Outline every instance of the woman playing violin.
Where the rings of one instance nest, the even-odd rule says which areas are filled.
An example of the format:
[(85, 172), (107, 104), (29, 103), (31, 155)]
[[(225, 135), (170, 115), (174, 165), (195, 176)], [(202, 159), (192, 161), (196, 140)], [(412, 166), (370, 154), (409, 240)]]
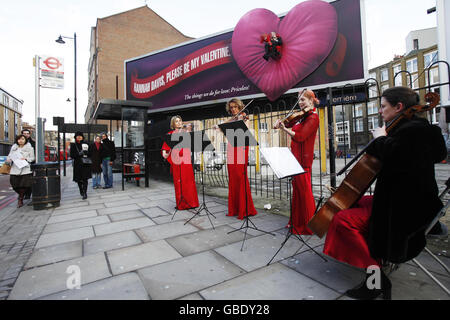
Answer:
[(314, 111), (319, 102), (313, 91), (307, 90), (302, 94), (299, 93), (299, 106), (301, 111), (305, 111), (302, 119), (295, 123), (291, 128), (287, 128), (285, 121), (278, 120), (273, 127), (281, 129), (291, 136), (291, 151), (307, 173), (295, 176), (292, 182), (293, 187), (292, 204), (292, 212), (289, 226), (292, 226), (292, 233), (296, 234), (311, 235), (312, 231), (306, 225), (315, 212), (315, 201), (312, 193), (311, 178), (311, 171), (314, 155), (314, 145), (319, 122), (318, 116)]
[(354, 207), (340, 211), (334, 215), (329, 228), (324, 247), (324, 253), (338, 260), (363, 269), (373, 266), (379, 266), (381, 279), (379, 288), (368, 288), (367, 280), (370, 275), (357, 287), (346, 292), (349, 297), (360, 299), (373, 299), (382, 294), (384, 299), (391, 299), (391, 283), (380, 267), (383, 260), (395, 263), (405, 262), (417, 256), (426, 245), (425, 230), (442, 206), (438, 196), (438, 190), (434, 174), (434, 164), (443, 160), (447, 154), (444, 141), (439, 128), (430, 124), (426, 119), (414, 116), (410, 119), (401, 117), (404, 111), (418, 104), (420, 96), (413, 90), (406, 87), (394, 87), (383, 91), (379, 113), (387, 127), (391, 122), (401, 119), (396, 126), (387, 133), (384, 126), (373, 131), (375, 139), (366, 149), (366, 153), (380, 160), (382, 165), (377, 177), (374, 196), (363, 196)]
[[(198, 198), (193, 169), (191, 161), (191, 150), (188, 148), (176, 149), (172, 150), (164, 141), (162, 148), (162, 156), (171, 164), (171, 171), (173, 178), (176, 200), (176, 208), (179, 210), (184, 210), (199, 207), (199, 203)], [(167, 133), (170, 134), (187, 131), (187, 129), (183, 124), (182, 118), (179, 116), (175, 116), (171, 118), (170, 125), (172, 131)]]
[[(258, 214), (254, 206), (247, 174), (249, 147), (241, 146), (237, 146), (233, 147), (228, 141), (227, 148), (227, 165), (229, 181), (228, 204), (228, 216), (238, 216), (238, 219), (242, 220), (245, 216), (247, 210), (249, 217)], [(226, 111), (232, 116), (227, 122), (240, 120), (244, 120), (248, 127), (248, 117), (245, 112), (241, 112), (244, 108), (243, 102), (236, 98), (234, 98), (226, 103)]]

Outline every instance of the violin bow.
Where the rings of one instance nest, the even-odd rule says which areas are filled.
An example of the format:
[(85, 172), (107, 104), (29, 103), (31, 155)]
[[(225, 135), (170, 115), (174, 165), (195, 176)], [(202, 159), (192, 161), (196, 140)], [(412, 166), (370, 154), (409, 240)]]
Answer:
[(238, 114), (233, 117), (233, 119), (237, 119), (238, 116), (251, 104), (254, 100), (253, 98), (251, 101), (247, 103), (244, 107)]

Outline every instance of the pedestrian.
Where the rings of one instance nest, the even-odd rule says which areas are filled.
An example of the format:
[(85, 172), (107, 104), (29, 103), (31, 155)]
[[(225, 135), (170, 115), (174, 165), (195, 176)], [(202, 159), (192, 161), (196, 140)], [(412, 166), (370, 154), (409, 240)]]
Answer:
[(92, 169), (93, 177), (93, 189), (96, 189), (101, 188), (101, 184), (102, 164), (102, 158), (103, 146), (101, 142), (101, 138), (100, 135), (96, 135), (94, 141), (90, 146), (91, 150)]
[(80, 132), (75, 132), (75, 142), (70, 144), (70, 156), (73, 160), (73, 181), (78, 183), (80, 194), (83, 200), (87, 199), (87, 195), (88, 179), (92, 178), (92, 173), (91, 168), (92, 162), (90, 158), (91, 156), (89, 146), (84, 140), (84, 135)]
[(102, 133), (101, 137), (102, 137), (103, 150), (102, 157), (102, 168), (104, 181), (105, 185), (103, 189), (113, 188), (113, 174), (112, 169), (113, 163), (116, 158), (116, 153), (115, 146), (114, 142), (108, 139), (108, 135), (106, 133)]
[[(23, 134), (27, 140), (27, 142), (31, 144), (31, 145), (34, 150), (35, 159), (36, 159), (36, 152), (35, 141), (32, 139), (31, 132), (29, 129), (23, 129), (21, 132), (22, 136)], [(30, 199), (32, 194), (32, 188), (30, 188), (26, 190), (26, 192), (24, 198), (26, 200)], [(35, 164), (35, 160), (31, 162), (31, 164)], [(28, 205), (32, 205), (31, 201)]]
[(18, 195), (18, 201), (17, 208), (22, 207), (25, 194), (28, 190), (31, 190), (32, 184), (32, 174), (30, 165), (35, 159), (34, 149), (33, 148), (25, 136), (21, 134), (15, 138), (15, 143), (12, 147), (6, 161), (10, 164), (12, 163), (10, 173), (10, 183), (13, 189)]
[(27, 140), (27, 142), (29, 142), (33, 148), (36, 153), (35, 142), (32, 138), (31, 133), (32, 132), (28, 129), (23, 129), (21, 132), (21, 134), (25, 136)]

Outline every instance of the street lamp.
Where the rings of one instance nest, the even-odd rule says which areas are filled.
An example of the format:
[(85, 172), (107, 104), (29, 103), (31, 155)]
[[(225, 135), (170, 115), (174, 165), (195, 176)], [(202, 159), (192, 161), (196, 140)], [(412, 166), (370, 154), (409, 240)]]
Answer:
[(76, 33), (74, 33), (74, 37), (68, 37), (60, 35), (57, 40), (54, 41), (61, 44), (65, 44), (65, 42), (62, 38), (70, 39), (74, 40), (74, 115), (75, 125), (77, 122), (77, 55), (76, 50), (77, 52), (76, 37)]

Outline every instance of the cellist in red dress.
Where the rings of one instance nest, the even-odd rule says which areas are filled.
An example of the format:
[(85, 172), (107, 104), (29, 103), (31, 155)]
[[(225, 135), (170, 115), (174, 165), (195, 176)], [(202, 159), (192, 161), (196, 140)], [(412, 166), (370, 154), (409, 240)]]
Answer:
[[(164, 141), (162, 148), (162, 155), (171, 165), (171, 172), (173, 177), (176, 199), (176, 208), (179, 210), (184, 210), (199, 207), (199, 203), (198, 198), (193, 169), (191, 161), (191, 150), (188, 148), (176, 149), (172, 150)], [(168, 132), (168, 134), (179, 132), (183, 129), (183, 124), (181, 116), (175, 116), (171, 118), (171, 125), (172, 131)]]
[(291, 233), (303, 235), (311, 235), (312, 231), (307, 226), (307, 224), (314, 214), (315, 210), (315, 202), (312, 191), (311, 178), (311, 172), (314, 155), (314, 146), (317, 130), (319, 126), (319, 120), (318, 116), (314, 111), (316, 106), (319, 102), (312, 90), (305, 90), (302, 96), (299, 92), (299, 105), (302, 110), (308, 110), (305, 116), (290, 129), (286, 127), (283, 121), (279, 120), (275, 123), (274, 128), (278, 128), (284, 131), (291, 136), (291, 151), (306, 172), (303, 174), (295, 176), (292, 182), (293, 187), (292, 204), (292, 213), (290, 223), (293, 227)]
[[(227, 165), (229, 181), (228, 204), (228, 212), (227, 216), (238, 216), (238, 219), (242, 220), (246, 215), (246, 209), (248, 212), (248, 216), (253, 216), (257, 214), (256, 210), (253, 203), (250, 186), (247, 175), (249, 148), (244, 146), (234, 147), (228, 141), (227, 150)], [(238, 120), (244, 120), (247, 125), (248, 120), (246, 116), (245, 112), (239, 113), (243, 110), (244, 106), (242, 101), (236, 98), (232, 98), (226, 105), (226, 111), (233, 117), (229, 119), (229, 121)]]

